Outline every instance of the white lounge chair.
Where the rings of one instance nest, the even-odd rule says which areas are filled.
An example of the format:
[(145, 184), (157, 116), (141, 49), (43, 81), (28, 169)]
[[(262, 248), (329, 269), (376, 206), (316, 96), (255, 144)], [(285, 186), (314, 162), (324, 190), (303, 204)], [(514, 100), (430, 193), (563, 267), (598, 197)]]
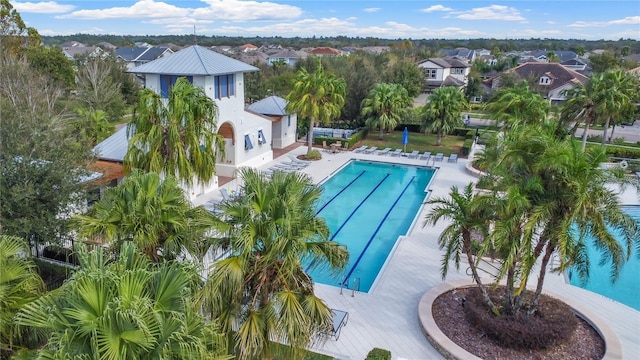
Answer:
[(335, 338), (336, 342), (339, 339), (342, 327), (347, 325), (349, 317), (349, 313), (345, 311), (333, 309), (331, 311), (333, 319), (332, 324), (332, 328), (330, 331), (329, 336)]
[(419, 155), (419, 151), (415, 150), (411, 152), (408, 156), (408, 158), (413, 159), (417, 159)]
[(396, 149), (395, 151), (390, 154), (393, 157), (400, 156), (402, 152), (402, 149)]
[(437, 153), (434, 158), (434, 164), (437, 161), (442, 162), (444, 157), (443, 153)]
[(431, 157), (431, 152), (424, 152), (420, 157), (419, 159), (422, 160), (429, 160)]
[(458, 160), (457, 154), (451, 154), (448, 159), (448, 162), (456, 162), (457, 164), (457, 158)]
[(363, 145), (353, 151), (356, 153), (360, 153), (364, 151), (369, 147), (365, 145)]
[(295, 156), (289, 154), (288, 156), (291, 161), (292, 164), (298, 165), (304, 167), (305, 167), (311, 164), (311, 162), (309, 161), (297, 159)]
[(378, 154), (379, 155), (387, 155), (391, 150), (392, 149), (388, 147), (384, 149), (379, 151)]
[(372, 146), (374, 147), (371, 147), (365, 150), (364, 151), (365, 154), (373, 154), (378, 148), (376, 146)]

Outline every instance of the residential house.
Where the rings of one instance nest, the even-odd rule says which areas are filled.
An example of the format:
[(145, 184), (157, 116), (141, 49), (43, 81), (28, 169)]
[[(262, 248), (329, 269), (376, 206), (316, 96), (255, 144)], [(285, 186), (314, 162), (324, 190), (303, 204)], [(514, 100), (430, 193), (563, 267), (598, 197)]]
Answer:
[(63, 54), (70, 60), (75, 61), (82, 58), (97, 57), (104, 57), (108, 55), (99, 47), (93, 46), (74, 46), (72, 47), (68, 47), (62, 48)]
[(328, 47), (318, 47), (307, 51), (308, 55), (317, 56), (339, 56), (344, 54), (339, 50), (334, 48)]
[(574, 59), (566, 60), (559, 63), (562, 65), (570, 69), (581, 73), (587, 70), (587, 64), (586, 62), (579, 59), (580, 58), (576, 58)]
[(172, 54), (174, 53), (171, 49), (164, 47), (118, 47), (116, 50), (115, 55), (118, 60), (125, 62), (128, 70), (130, 70), (136, 67), (165, 56)]
[(471, 70), (471, 65), (465, 61), (458, 58), (429, 58), (418, 63), (418, 67), (424, 71), (425, 77), (425, 82), (423, 91), (429, 93), (435, 89), (442, 86), (454, 86), (462, 88), (466, 86), (468, 82), (468, 77)]
[(297, 139), (296, 133), (297, 125), (297, 114), (291, 114), (286, 111), (287, 101), (281, 97), (275, 96), (271, 96), (247, 106), (248, 111), (268, 117), (272, 123), (272, 140), (271, 144), (272, 148), (282, 149), (295, 143)]
[(574, 59), (577, 59), (578, 57), (576, 53), (572, 51), (558, 50), (536, 50), (534, 51), (526, 52), (521, 55), (521, 61), (526, 62), (530, 62), (534, 59), (540, 62), (549, 62), (548, 57), (549, 53), (554, 53), (557, 58), (558, 62), (563, 62)]
[(587, 84), (589, 79), (588, 77), (566, 67), (558, 63), (545, 63), (529, 62), (508, 70), (504, 73), (484, 81), (483, 84), (488, 92), (493, 92), (500, 88), (502, 77), (506, 75), (514, 76), (517, 81), (524, 80), (528, 81), (536, 88), (540, 91), (543, 96), (551, 102), (557, 102), (567, 100), (564, 91), (575, 88), (579, 84)]
[(366, 46), (361, 48), (363, 51), (374, 54), (379, 54), (390, 51), (390, 46)]
[(441, 49), (439, 52), (441, 56), (449, 58), (454, 57), (462, 58), (463, 59), (470, 63), (476, 59), (476, 54), (475, 50), (471, 50), (466, 48), (458, 48), (454, 49)]
[(260, 51), (253, 51), (249, 52), (242, 52), (234, 54), (234, 58), (247, 64), (252, 65), (258, 65), (267, 64), (268, 55)]
[[(233, 177), (240, 167), (258, 167), (273, 160), (273, 153), (270, 145), (272, 136), (272, 119), (244, 109), (244, 73), (258, 71), (257, 68), (200, 46), (194, 45), (179, 51), (170, 56), (162, 57), (131, 69), (130, 72), (143, 77), (145, 87), (151, 89), (166, 98), (171, 87), (179, 77), (183, 77), (202, 89), (218, 105), (217, 118), (218, 132), (224, 139), (226, 157), (217, 159), (216, 168), (216, 175), (210, 183), (197, 182), (188, 192), (192, 198), (217, 188), (217, 176)], [(95, 148), (99, 160), (122, 164), (128, 146), (127, 129), (123, 128), (101, 143)]]
[(98, 43), (95, 45), (106, 51), (111, 52), (115, 51), (117, 48), (116, 46), (108, 42), (104, 41)]
[(243, 50), (240, 51), (247, 52), (255, 51), (259, 48), (258, 47), (252, 44), (248, 43), (243, 45), (242, 45), (239, 47)]
[(297, 51), (291, 48), (287, 48), (280, 51), (267, 57), (267, 64), (272, 65), (277, 62), (285, 64), (291, 67), (295, 66), (295, 65), (300, 59), (304, 59), (308, 56), (306, 52), (302, 51)]

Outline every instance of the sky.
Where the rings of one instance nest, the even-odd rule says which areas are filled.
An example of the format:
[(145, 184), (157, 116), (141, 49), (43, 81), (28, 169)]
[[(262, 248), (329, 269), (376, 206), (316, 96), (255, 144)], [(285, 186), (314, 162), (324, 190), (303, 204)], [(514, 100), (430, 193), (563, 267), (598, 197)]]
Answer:
[(640, 0), (609, 1), (579, 0), (445, 1), (427, 1), (421, 0), (401, 1), (350, 0), (340, 1), (310, 0), (277, 0), (267, 1), (245, 0), (75, 0), (28, 1), (10, 0), (11, 4), (20, 14), (27, 26), (36, 28), (41, 35), (102, 34), (125, 35), (158, 35), (187, 34), (252, 37), (296, 37), (329, 37), (341, 35), (351, 37), (373, 37), (387, 39), (426, 39), (441, 38), (450, 39), (495, 38), (500, 39), (531, 38), (582, 39), (589, 40), (630, 38), (640, 40)]

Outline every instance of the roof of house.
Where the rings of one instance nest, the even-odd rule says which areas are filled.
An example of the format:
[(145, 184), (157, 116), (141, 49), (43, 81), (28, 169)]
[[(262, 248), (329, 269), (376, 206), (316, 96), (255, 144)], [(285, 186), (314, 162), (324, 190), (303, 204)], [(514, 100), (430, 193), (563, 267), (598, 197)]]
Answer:
[(443, 68), (457, 68), (464, 67), (462, 68), (472, 67), (468, 63), (459, 59), (455, 58), (430, 58), (420, 61), (419, 64), (421, 64), (430, 61), (435, 64)]
[(637, 67), (629, 70), (628, 69), (628, 73), (636, 75), (640, 75), (640, 66)]
[(133, 73), (144, 74), (162, 74), (185, 75), (212, 75), (258, 71), (259, 69), (243, 62), (223, 55), (203, 47), (197, 45), (193, 45), (168, 56), (163, 57), (129, 70)]
[(546, 50), (535, 50), (537, 51), (533, 51), (531, 55), (537, 58), (543, 57), (547, 58), (546, 57), (549, 52), (553, 52), (558, 58), (561, 62), (577, 58), (577, 54), (576, 53), (572, 51), (562, 50), (554, 50), (550, 51)]
[(88, 47), (82, 46), (75, 46), (73, 47), (69, 47), (63, 48), (63, 52), (67, 54), (70, 58), (74, 58), (78, 56), (83, 56), (92, 54), (97, 51), (102, 53), (102, 49), (98, 47), (92, 46)]
[(123, 162), (128, 148), (128, 144), (129, 140), (127, 134), (127, 126), (124, 126), (109, 137), (101, 142), (93, 148), (94, 153), (96, 153), (97, 158), (101, 160)]
[(271, 58), (305, 58), (307, 57), (307, 53), (303, 51), (297, 51), (293, 49), (289, 48), (286, 48), (274, 54), (269, 56)]
[(145, 52), (148, 48), (142, 47), (118, 47), (115, 52), (116, 56), (121, 58), (126, 61), (135, 61), (139, 56)]
[(338, 50), (333, 48), (327, 47), (317, 47), (307, 52), (314, 55), (339, 55), (342, 53)]
[(288, 112), (285, 110), (288, 102), (284, 99), (280, 97), (276, 96), (270, 96), (266, 98), (247, 106), (247, 110), (251, 111), (255, 113), (267, 115), (274, 115), (281, 116), (288, 115)]
[(243, 45), (240, 47), (247, 49), (257, 49), (258, 47), (252, 44), (248, 43)]
[(453, 86), (460, 87), (465, 85), (466, 84), (462, 81), (452, 76), (447, 76), (447, 78), (443, 81), (442, 86)]
[[(585, 84), (589, 81), (588, 77), (557, 63), (548, 63), (528, 62), (508, 70), (504, 73), (516, 74), (519, 79), (538, 79), (544, 76), (548, 77), (553, 80), (548, 84), (550, 91), (569, 83), (580, 83)], [(498, 78), (502, 75), (497, 76), (486, 80), (490, 85), (496, 78)]]
[(475, 54), (475, 50), (471, 50), (466, 48), (458, 48), (454, 49), (441, 49), (439, 52), (440, 54), (445, 55), (450, 57), (454, 56), (458, 56), (466, 58), (471, 58)]

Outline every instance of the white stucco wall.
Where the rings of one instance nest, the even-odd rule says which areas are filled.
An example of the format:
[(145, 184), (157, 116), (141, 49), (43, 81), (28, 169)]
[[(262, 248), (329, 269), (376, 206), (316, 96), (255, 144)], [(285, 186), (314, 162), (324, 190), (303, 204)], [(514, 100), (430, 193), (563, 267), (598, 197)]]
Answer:
[(272, 127), (273, 131), (272, 148), (282, 149), (296, 142), (297, 117), (297, 114), (293, 114), (291, 115), (283, 116), (281, 120), (273, 123)]

